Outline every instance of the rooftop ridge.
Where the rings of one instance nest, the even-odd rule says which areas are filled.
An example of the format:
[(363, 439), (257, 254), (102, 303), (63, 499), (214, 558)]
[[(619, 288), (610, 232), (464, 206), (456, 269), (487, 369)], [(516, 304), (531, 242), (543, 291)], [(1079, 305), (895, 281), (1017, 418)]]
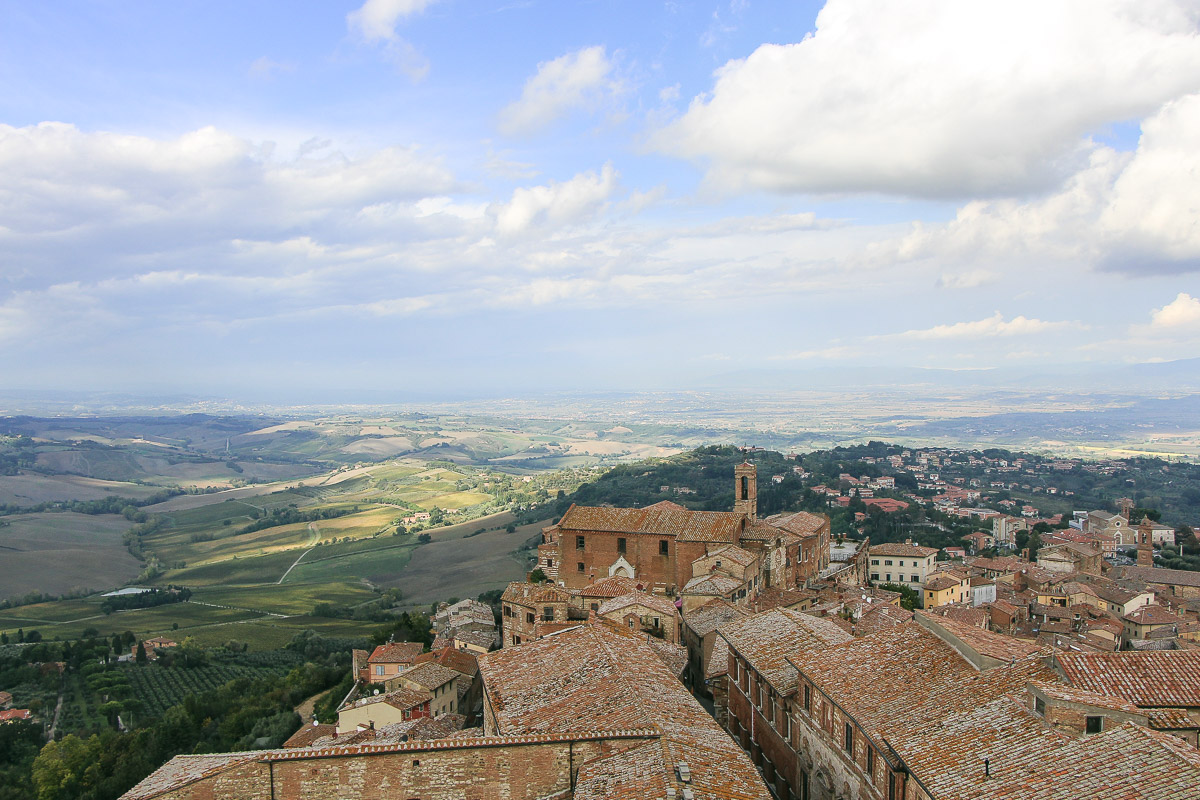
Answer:
[(258, 752), (248, 751), (243, 754), (264, 763), (271, 762), (363, 755), (444, 750), (479, 747), (550, 743), (573, 741), (591, 741), (607, 739), (655, 739), (663, 737), (663, 731), (656, 724), (644, 728), (601, 730), (554, 734), (525, 734), (414, 741), (386, 744), (366, 744), (312, 748), (296, 748)]

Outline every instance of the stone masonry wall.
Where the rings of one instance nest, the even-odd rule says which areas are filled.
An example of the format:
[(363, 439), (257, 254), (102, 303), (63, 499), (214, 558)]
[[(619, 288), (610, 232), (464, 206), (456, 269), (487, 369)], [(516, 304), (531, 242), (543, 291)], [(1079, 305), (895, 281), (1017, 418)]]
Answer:
[(583, 762), (624, 749), (645, 739), (567, 740), (482, 744), (426, 747), (375, 753), (366, 752), (322, 757), (294, 757), (240, 765), (190, 784), (160, 797), (175, 800), (321, 800), (336, 798), (368, 800), (532, 800), (570, 791), (575, 773)]

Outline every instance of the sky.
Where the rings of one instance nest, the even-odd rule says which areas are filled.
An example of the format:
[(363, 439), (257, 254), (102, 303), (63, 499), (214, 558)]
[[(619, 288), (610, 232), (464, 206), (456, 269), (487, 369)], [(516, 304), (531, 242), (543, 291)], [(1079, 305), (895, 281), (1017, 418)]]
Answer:
[(1177, 0), (933, 0), (723, 1), (410, 0), (183, 2), (9, 0), (0, 14), (0, 383), (21, 390), (174, 392), (311, 401), (383, 395), (688, 388), (748, 371), (801, 371), (830, 367), (933, 367), (960, 370), (1121, 365), (1200, 357), (1200, 3)]

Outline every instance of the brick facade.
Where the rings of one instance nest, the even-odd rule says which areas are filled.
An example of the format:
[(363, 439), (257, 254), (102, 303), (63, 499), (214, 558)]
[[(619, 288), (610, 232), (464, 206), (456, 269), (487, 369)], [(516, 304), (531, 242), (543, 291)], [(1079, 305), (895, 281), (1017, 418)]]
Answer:
[[(138, 792), (138, 787), (125, 795), (125, 800), (154, 797), (164, 800), (212, 800), (216, 798), (237, 798), (241, 800), (323, 800), (334, 797), (353, 797), (357, 800), (393, 800), (397, 798), (420, 798), (424, 800), (516, 800), (568, 796), (582, 763), (638, 744), (650, 737), (643, 735), (504, 737), (440, 741), (376, 747), (367, 746), (311, 751), (271, 751), (239, 755), (250, 757), (167, 793)], [(177, 759), (184, 767), (189, 757)]]

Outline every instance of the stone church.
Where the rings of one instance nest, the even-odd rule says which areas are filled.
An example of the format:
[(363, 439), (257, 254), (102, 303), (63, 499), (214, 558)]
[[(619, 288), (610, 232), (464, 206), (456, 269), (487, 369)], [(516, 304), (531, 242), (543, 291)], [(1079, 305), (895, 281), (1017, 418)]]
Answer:
[(703, 583), (715, 586), (714, 595), (737, 601), (771, 587), (795, 588), (830, 566), (830, 522), (827, 516), (803, 512), (787, 513), (760, 519), (757, 513), (757, 469), (747, 461), (734, 467), (734, 510), (729, 512), (693, 511), (667, 500), (642, 508), (572, 506), (556, 525), (543, 529), (543, 542), (538, 549), (538, 567), (554, 582), (568, 589), (580, 589), (610, 576), (621, 576), (636, 581), (645, 591), (675, 595)]

